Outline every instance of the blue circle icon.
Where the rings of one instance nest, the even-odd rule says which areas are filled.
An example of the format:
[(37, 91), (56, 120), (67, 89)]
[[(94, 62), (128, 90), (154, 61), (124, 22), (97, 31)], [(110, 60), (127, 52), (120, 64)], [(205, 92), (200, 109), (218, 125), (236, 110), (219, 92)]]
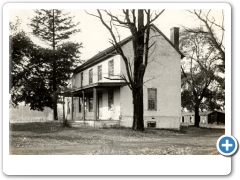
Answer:
[(216, 145), (218, 150), (222, 155), (229, 156), (235, 153), (238, 147), (238, 143), (236, 139), (232, 136), (222, 135), (224, 136), (221, 136), (218, 140)]

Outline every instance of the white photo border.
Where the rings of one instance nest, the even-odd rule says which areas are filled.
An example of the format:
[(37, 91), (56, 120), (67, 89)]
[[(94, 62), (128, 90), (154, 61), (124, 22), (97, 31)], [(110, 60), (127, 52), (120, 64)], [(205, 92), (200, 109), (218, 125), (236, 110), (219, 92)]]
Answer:
[[(9, 81), (9, 70), (8, 66), (9, 52), (8, 46), (9, 42), (9, 9), (32, 9), (49, 8), (76, 9), (78, 6), (82, 9), (121, 9), (126, 7), (126, 3), (6, 3), (3, 8), (3, 94), (3, 172), (7, 175), (228, 175), (231, 171), (231, 157), (225, 157), (221, 155), (170, 155), (166, 156), (152, 155), (137, 155), (133, 156), (127, 155), (121, 155), (117, 156), (111, 155), (53, 155), (9, 155), (9, 105), (8, 107), (9, 99), (8, 85)], [(226, 79), (226, 108), (225, 112), (226, 116), (225, 133), (227, 135), (231, 135), (231, 109), (231, 23), (231, 6), (226, 3), (127, 3), (127, 8), (145, 8), (156, 9), (159, 5), (161, 8), (172, 9), (191, 9), (195, 8), (202, 9), (207, 9), (211, 8), (216, 9), (224, 9), (226, 13), (226, 17), (225, 19), (227, 30), (225, 40), (226, 38), (226, 59), (230, 59), (229, 61), (226, 61), (225, 75)]]

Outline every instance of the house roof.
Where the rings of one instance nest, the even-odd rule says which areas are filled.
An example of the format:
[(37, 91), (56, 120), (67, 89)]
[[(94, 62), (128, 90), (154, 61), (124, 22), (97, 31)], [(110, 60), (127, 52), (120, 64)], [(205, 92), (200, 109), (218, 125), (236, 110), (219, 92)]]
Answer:
[(172, 44), (172, 46), (181, 56), (181, 58), (184, 58), (185, 57), (183, 53), (177, 48), (175, 46), (172, 41), (169, 40), (162, 32), (163, 31), (161, 31), (153, 24), (152, 23), (152, 27), (159, 33), (168, 41), (171, 46)]
[[(76, 73), (85, 69), (86, 69), (91, 66), (107, 58), (109, 58), (113, 56), (118, 54), (113, 46), (111, 46), (95, 55), (84, 63), (78, 67), (73, 70), (74, 73)], [(152, 26), (153, 30), (155, 30), (165, 38), (168, 42), (181, 56), (181, 58), (185, 57), (179, 49), (175, 47), (173, 43), (157, 28), (154, 24), (150, 25)], [(130, 36), (126, 38), (119, 42), (119, 45), (122, 46), (126, 44), (127, 43), (132, 40), (132, 36)]]

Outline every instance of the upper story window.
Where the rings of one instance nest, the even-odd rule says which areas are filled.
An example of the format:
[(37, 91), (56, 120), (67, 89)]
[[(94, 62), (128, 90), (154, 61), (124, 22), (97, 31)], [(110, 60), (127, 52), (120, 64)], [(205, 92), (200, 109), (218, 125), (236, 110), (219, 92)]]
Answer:
[(83, 85), (83, 72), (80, 74), (81, 78), (80, 76), (81, 82), (81, 88)]
[(148, 88), (148, 110), (157, 110), (157, 89), (155, 88)]
[(108, 75), (109, 77), (114, 75), (114, 64), (113, 60), (110, 60), (108, 63)]
[(102, 80), (102, 65), (101, 65), (99, 66), (98, 67), (98, 81)]
[(93, 83), (93, 69), (90, 69), (89, 72), (89, 84)]

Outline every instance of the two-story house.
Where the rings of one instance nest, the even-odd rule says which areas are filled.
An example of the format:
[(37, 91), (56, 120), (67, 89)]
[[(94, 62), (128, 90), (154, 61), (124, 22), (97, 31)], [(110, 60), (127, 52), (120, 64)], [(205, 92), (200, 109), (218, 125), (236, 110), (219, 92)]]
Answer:
[[(94, 56), (83, 64), (75, 69), (70, 86), (74, 88), (73, 93), (73, 97), (66, 98), (66, 115), (67, 119), (93, 126), (98, 126), (114, 122), (127, 127), (131, 127), (133, 119), (133, 112), (132, 95), (131, 91), (124, 81), (118, 77), (122, 75), (127, 76), (124, 62), (119, 54), (117, 54), (114, 48), (110, 47)], [(152, 25), (150, 34), (151, 42), (155, 44), (151, 49), (148, 66), (144, 78), (144, 121), (145, 127), (153, 126), (151, 127), (178, 129), (180, 125), (181, 115), (181, 58), (185, 57), (178, 49), (179, 43), (179, 28), (172, 28), (170, 31), (170, 37), (171, 41), (154, 25)], [(133, 48), (130, 36), (119, 43), (121, 46), (125, 55), (131, 62), (133, 58)]]

